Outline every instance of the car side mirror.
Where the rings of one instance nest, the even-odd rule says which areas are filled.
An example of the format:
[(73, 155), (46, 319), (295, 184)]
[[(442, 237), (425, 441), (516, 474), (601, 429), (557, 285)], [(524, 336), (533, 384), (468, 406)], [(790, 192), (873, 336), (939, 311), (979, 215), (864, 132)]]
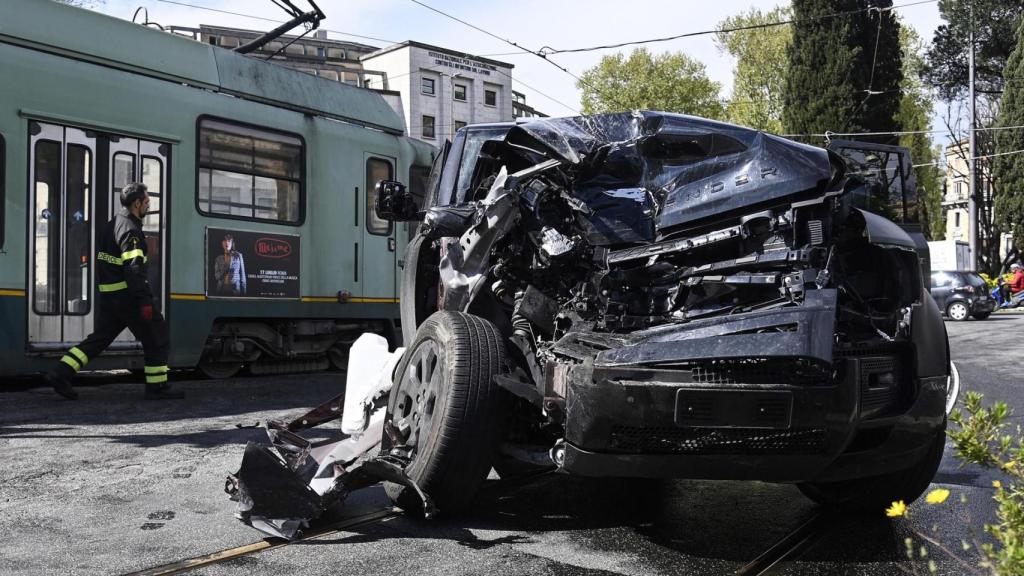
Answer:
[(375, 186), (375, 212), (378, 218), (390, 221), (415, 221), (421, 218), (413, 195), (409, 193), (406, 186), (400, 182), (389, 180), (381, 180)]

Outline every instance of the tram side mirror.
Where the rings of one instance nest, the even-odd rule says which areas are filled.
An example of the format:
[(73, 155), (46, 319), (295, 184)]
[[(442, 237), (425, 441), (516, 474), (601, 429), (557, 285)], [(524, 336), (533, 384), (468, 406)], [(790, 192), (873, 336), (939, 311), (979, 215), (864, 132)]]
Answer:
[(375, 211), (378, 218), (390, 221), (413, 221), (421, 219), (413, 194), (409, 193), (406, 186), (399, 182), (391, 180), (381, 180), (375, 186)]

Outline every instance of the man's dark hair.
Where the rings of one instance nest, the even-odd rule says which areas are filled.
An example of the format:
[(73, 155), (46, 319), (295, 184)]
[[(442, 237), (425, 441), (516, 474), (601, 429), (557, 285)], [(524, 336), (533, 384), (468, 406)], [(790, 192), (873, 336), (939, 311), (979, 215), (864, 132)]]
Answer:
[(134, 201), (143, 199), (147, 193), (147, 187), (144, 183), (135, 182), (127, 185), (123, 188), (120, 194), (120, 203), (126, 208), (131, 206)]

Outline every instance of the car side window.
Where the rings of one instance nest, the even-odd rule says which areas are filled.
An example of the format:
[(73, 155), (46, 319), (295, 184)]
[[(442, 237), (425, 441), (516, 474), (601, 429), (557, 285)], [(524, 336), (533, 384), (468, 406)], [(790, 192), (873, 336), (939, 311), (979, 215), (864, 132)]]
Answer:
[(938, 273), (932, 275), (932, 287), (935, 288), (950, 286), (952, 281), (949, 275), (944, 273)]

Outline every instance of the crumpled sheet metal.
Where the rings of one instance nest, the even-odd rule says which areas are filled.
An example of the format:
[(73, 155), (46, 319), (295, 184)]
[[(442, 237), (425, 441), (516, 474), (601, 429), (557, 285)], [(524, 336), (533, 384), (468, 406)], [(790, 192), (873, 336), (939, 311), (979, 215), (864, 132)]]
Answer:
[(826, 150), (734, 125), (683, 115), (644, 111), (565, 118), (539, 118), (512, 127), (504, 139), (510, 145), (532, 149), (575, 167), (573, 194), (595, 209), (594, 228), (587, 240), (593, 245), (609, 245), (654, 240), (654, 234), (712, 216), (812, 189), (831, 179), (834, 169)]
[[(293, 539), (328, 508), (344, 499), (351, 492), (386, 480), (412, 487), (423, 500), (425, 517), (433, 516), (435, 509), (431, 500), (404, 471), (407, 461), (400, 446), (386, 454), (380, 454), (381, 441), (386, 431), (386, 408), (391, 385), (391, 374), (404, 352), (402, 347), (393, 353), (381, 354), (381, 347), (387, 353), (387, 341), (376, 335), (363, 335), (358, 356), (354, 354), (350, 360), (349, 387), (344, 398), (346, 411), (344, 426), (349, 431), (336, 440), (312, 442), (295, 433), (342, 417), (341, 398), (334, 398), (289, 423), (271, 421), (266, 424), (271, 446), (248, 443), (238, 472), (228, 476), (225, 489), (238, 504), (236, 518), (269, 536)], [(350, 395), (360, 399), (357, 403), (350, 400)]]

